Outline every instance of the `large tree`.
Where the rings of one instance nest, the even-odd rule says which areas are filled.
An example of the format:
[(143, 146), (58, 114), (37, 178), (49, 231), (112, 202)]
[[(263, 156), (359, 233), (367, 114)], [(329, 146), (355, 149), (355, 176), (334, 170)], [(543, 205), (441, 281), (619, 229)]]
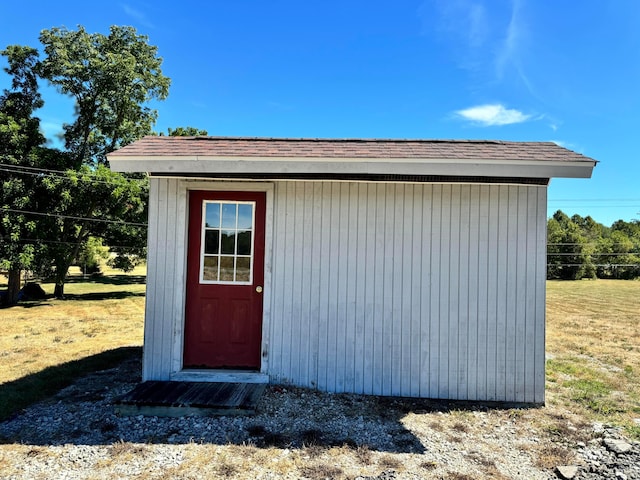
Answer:
[(34, 48), (15, 46), (11, 46), (0, 53), (7, 58), (8, 67), (3, 70), (12, 77), (11, 89), (5, 89), (0, 97), (0, 171), (0, 266), (8, 271), (8, 290), (3, 302), (11, 305), (17, 301), (20, 285), (21, 271), (33, 267), (41, 243), (27, 243), (24, 238), (37, 236), (39, 224), (35, 218), (23, 212), (38, 211), (39, 205), (41, 185), (33, 170), (26, 170), (22, 167), (32, 168), (41, 167), (46, 156), (42, 154), (45, 139), (40, 132), (39, 120), (33, 113), (43, 105), (34, 68), (38, 62), (38, 53)]
[(168, 94), (170, 81), (161, 71), (162, 60), (157, 54), (157, 48), (148, 44), (148, 37), (137, 34), (133, 27), (112, 26), (109, 35), (87, 33), (83, 26), (72, 32), (64, 28), (55, 28), (41, 32), (40, 40), (44, 47), (45, 56), (39, 67), (39, 74), (62, 93), (71, 96), (75, 102), (75, 122), (64, 126), (65, 147), (71, 157), (84, 165), (80, 170), (67, 172), (68, 180), (58, 185), (65, 201), (55, 206), (59, 215), (55, 233), (61, 239), (56, 248), (55, 262), (55, 296), (62, 297), (68, 269), (76, 259), (82, 247), (90, 237), (104, 237), (107, 244), (115, 242), (119, 255), (116, 264), (124, 268), (131, 267), (131, 257), (144, 253), (146, 212), (148, 191), (145, 177), (117, 174), (105, 167), (108, 153), (150, 133), (158, 112), (147, 105), (152, 100), (164, 100)]
[[(65, 147), (58, 157), (56, 172), (42, 172), (37, 181), (50, 192), (47, 216), (25, 215), (23, 224), (37, 225), (38, 235), (13, 232), (17, 244), (29, 237), (35, 238), (44, 246), (38, 257), (40, 266), (55, 273), (55, 296), (64, 297), (64, 286), (69, 268), (80, 256), (85, 245), (94, 237), (102, 238), (108, 244), (114, 244), (119, 257), (114, 261), (119, 267), (130, 268), (137, 257), (144, 254), (146, 209), (148, 195), (147, 180), (144, 176), (124, 175), (112, 172), (107, 167), (106, 154), (150, 133), (158, 113), (148, 105), (150, 101), (166, 99), (170, 82), (161, 72), (162, 59), (157, 55), (157, 48), (148, 44), (147, 37), (136, 33), (133, 27), (112, 26), (108, 35), (87, 33), (83, 27), (73, 30), (58, 28), (42, 31), (40, 37), (44, 52), (42, 60), (38, 60), (37, 52), (27, 47), (10, 46), (7, 51), (30, 52), (29, 61), (24, 62), (24, 76), (36, 81), (39, 76), (75, 101), (75, 114), (73, 122), (63, 126)], [(24, 148), (11, 144), (8, 148), (17, 165), (28, 166), (29, 159), (21, 153)], [(23, 116), (31, 119), (33, 111), (42, 104), (38, 94), (36, 103)], [(18, 210), (36, 212), (35, 207), (23, 204)], [(35, 258), (33, 243), (25, 251)], [(37, 81), (29, 92), (37, 92)], [(26, 191), (18, 185), (14, 191)]]
[(66, 149), (85, 164), (106, 163), (106, 154), (149, 133), (157, 118), (157, 112), (146, 104), (152, 100), (162, 100), (167, 97), (170, 81), (161, 71), (162, 58), (157, 55), (157, 47), (148, 44), (148, 36), (138, 35), (132, 26), (111, 26), (109, 35), (87, 33), (82, 26), (73, 31), (62, 28), (43, 30), (39, 36), (44, 48), (45, 57), (40, 66), (40, 74), (62, 93), (71, 96), (75, 101), (76, 118), (74, 122), (63, 127)]

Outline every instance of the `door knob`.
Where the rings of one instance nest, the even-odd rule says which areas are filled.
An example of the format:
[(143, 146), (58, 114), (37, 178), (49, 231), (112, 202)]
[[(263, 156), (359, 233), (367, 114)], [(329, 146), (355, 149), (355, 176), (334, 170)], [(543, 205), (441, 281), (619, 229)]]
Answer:
[(256, 288), (256, 292), (258, 293), (262, 293), (263, 290), (262, 286), (257, 286)]

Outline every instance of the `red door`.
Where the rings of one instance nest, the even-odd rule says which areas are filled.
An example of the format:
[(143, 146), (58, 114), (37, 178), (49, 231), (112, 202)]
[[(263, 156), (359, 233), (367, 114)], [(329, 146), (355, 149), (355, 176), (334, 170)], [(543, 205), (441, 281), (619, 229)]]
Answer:
[(260, 370), (263, 302), (262, 293), (264, 269), (265, 192), (237, 192), (191, 191), (189, 197), (189, 219), (187, 265), (187, 284), (183, 367), (188, 368), (226, 368)]

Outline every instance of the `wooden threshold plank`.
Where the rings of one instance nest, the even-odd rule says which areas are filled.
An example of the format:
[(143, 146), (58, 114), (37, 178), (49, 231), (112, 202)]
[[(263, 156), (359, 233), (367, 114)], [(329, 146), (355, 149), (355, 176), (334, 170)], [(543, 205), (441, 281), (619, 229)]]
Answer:
[(200, 382), (163, 381), (148, 381), (140, 384), (130, 392), (121, 397), (116, 408), (121, 415), (183, 416), (188, 415), (206, 416), (225, 415), (238, 415), (255, 414), (256, 406), (266, 387), (266, 384), (254, 383), (236, 383), (220, 382), (216, 383)]

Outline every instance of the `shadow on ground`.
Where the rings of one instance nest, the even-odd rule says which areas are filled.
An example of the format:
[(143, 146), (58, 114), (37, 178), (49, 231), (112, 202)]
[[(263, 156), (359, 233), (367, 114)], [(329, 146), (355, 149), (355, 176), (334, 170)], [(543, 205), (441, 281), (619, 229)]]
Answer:
[(34, 403), (45, 400), (55, 395), (61, 390), (77, 381), (82, 377), (91, 375), (99, 371), (121, 366), (125, 361), (141, 357), (142, 347), (121, 347), (90, 356), (77, 360), (46, 368), (38, 372), (27, 375), (16, 380), (0, 384), (0, 420), (4, 420), (17, 414)]
[(69, 276), (66, 281), (66, 283), (94, 283), (114, 285), (141, 284), (146, 284), (146, 275), (127, 275), (123, 274), (109, 275), (98, 275), (84, 276), (79, 275)]
[[(176, 444), (253, 445), (259, 448), (276, 447), (286, 449), (346, 447), (355, 451), (361, 449), (392, 453), (425, 453), (425, 448), (419, 437), (403, 425), (403, 418), (409, 414), (447, 413), (454, 411), (483, 411), (515, 407), (513, 405), (455, 402), (345, 394), (329, 394), (309, 389), (271, 385), (266, 390), (254, 416), (184, 417), (121, 417), (114, 412), (117, 399), (135, 387), (140, 380), (141, 356), (139, 347), (109, 352), (122, 357), (117, 367), (88, 374), (55, 395), (0, 424), (0, 443), (15, 443), (45, 446), (70, 444), (79, 445), (110, 445), (120, 442), (155, 444)], [(5, 401), (8, 389), (17, 394), (21, 386), (32, 385), (32, 379), (26, 377), (9, 385), (0, 386), (0, 402)], [(88, 373), (92, 361), (92, 357), (78, 362), (86, 362)], [(54, 373), (53, 369), (40, 375), (46, 376)]]
[(103, 292), (93, 293), (75, 294), (71, 294), (65, 295), (65, 300), (71, 301), (75, 300), (86, 301), (96, 301), (114, 299), (124, 299), (130, 297), (144, 297), (146, 293), (142, 292), (116, 291), (114, 292)]

